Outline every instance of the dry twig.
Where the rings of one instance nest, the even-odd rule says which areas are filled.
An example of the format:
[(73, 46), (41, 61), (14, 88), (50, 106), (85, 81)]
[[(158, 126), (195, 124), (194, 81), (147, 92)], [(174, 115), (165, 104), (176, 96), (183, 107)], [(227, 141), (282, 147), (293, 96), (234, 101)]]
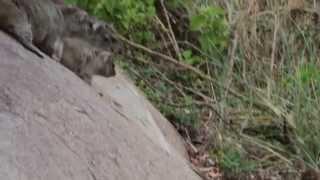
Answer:
[(179, 46), (176, 40), (174, 32), (173, 32), (170, 20), (167, 9), (166, 8), (164, 2), (164, 0), (160, 0), (160, 3), (162, 8), (167, 22), (169, 33), (168, 35), (174, 46), (174, 50), (176, 51), (177, 56), (180, 62), (181, 60), (182, 62), (182, 59)]

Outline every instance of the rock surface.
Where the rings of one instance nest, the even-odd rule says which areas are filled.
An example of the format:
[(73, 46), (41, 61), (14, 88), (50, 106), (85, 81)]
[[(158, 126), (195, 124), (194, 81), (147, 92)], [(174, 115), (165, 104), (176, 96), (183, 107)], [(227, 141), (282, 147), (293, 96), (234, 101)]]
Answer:
[(157, 144), (166, 151), (171, 154), (175, 154), (184, 158), (187, 158), (187, 153), (183, 141), (170, 122), (165, 119), (159, 111), (155, 109), (151, 103), (145, 98), (139, 90), (135, 87), (133, 82), (118, 68), (116, 68), (117, 72), (117, 76), (106, 78), (99, 76), (94, 76), (93, 80), (92, 85), (99, 93), (106, 97), (106, 101), (110, 101), (110, 96), (112, 102), (125, 114), (130, 117), (134, 124), (135, 124), (141, 128), (141, 132), (142, 130), (150, 140)]
[[(0, 31), (0, 179), (12, 180), (120, 180), (199, 180), (199, 178), (191, 169), (173, 142), (161, 134), (163, 131), (159, 130), (153, 134), (149, 128), (144, 129), (138, 122), (137, 117), (130, 117), (134, 112), (126, 112), (126, 106), (116, 102), (116, 98), (105, 94), (102, 99), (97, 91), (89, 86), (75, 75), (59, 64), (48, 58), (42, 60), (25, 49), (11, 38)], [(148, 122), (152, 128), (156, 128), (159, 124)]]

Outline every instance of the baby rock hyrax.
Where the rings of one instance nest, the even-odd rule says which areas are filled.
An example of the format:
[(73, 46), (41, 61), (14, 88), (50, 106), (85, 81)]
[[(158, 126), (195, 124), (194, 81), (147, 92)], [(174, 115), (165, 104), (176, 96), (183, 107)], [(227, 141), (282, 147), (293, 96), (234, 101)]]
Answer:
[(64, 48), (61, 63), (66, 67), (75, 73), (81, 78), (89, 84), (91, 84), (91, 80), (93, 75), (99, 75), (103, 76), (108, 77), (115, 75), (115, 71), (113, 62), (111, 57), (111, 53), (94, 47), (85, 41), (81, 39), (77, 38), (64, 38)]
[(87, 12), (77, 7), (68, 5), (61, 5), (57, 7), (59, 7), (62, 12), (64, 16), (65, 22), (65, 26), (64, 37), (76, 37), (84, 40), (89, 43), (93, 46), (104, 50), (114, 52), (112, 53), (117, 53), (121, 50), (121, 46), (120, 42), (116, 39), (115, 34), (115, 30), (111, 24), (107, 23), (89, 15)]

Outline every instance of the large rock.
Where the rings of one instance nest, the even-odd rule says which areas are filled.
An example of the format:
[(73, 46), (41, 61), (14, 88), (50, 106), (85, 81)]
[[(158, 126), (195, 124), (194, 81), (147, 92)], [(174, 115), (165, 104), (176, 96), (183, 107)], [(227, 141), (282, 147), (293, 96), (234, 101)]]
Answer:
[(134, 112), (127, 112), (117, 100), (105, 93), (103, 98), (93, 89), (68, 70), (50, 59), (41, 59), (26, 50), (11, 38), (0, 32), (0, 179), (7, 180), (91, 180), (192, 180), (199, 180), (198, 176), (192, 171), (176, 146), (164, 136), (159, 129), (153, 135), (148, 128), (156, 128), (159, 123), (152, 123), (144, 129), (137, 121), (137, 117), (130, 117)]
[(116, 105), (125, 114), (130, 117), (134, 124), (140, 127), (142, 132), (144, 132), (146, 136), (150, 138), (150, 140), (157, 144), (166, 151), (171, 154), (175, 154), (184, 158), (187, 158), (187, 153), (183, 141), (170, 122), (165, 119), (158, 110), (156, 110), (153, 106), (142, 94), (134, 85), (134, 83), (119, 69), (117, 69), (117, 75), (113, 77), (107, 78), (99, 76), (94, 76), (93, 79), (92, 86), (102, 95), (106, 97), (106, 101), (110, 101)]

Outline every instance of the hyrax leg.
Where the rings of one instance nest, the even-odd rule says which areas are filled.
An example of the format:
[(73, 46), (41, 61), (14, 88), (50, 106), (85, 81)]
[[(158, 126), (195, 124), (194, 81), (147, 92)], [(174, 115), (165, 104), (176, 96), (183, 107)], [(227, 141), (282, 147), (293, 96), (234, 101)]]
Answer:
[(37, 45), (41, 47), (43, 47), (42, 48), (46, 54), (48, 54), (53, 59), (58, 62), (60, 62), (62, 57), (64, 44), (61, 38), (56, 36), (49, 36), (40, 44)]

